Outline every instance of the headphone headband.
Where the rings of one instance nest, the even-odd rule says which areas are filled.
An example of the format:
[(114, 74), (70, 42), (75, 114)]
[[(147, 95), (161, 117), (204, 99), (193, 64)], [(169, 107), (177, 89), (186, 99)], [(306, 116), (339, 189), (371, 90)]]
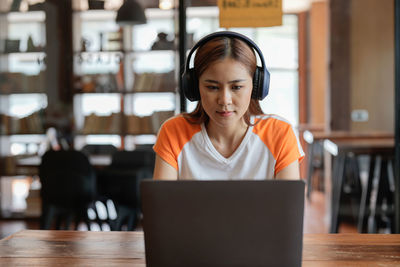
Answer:
[(270, 74), (266, 67), (264, 58), (262, 53), (258, 46), (250, 39), (244, 35), (240, 34), (236, 32), (228, 31), (218, 31), (210, 34), (204, 37), (197, 42), (190, 51), (187, 57), (185, 65), (185, 70), (182, 76), (182, 83), (184, 95), (191, 101), (196, 101), (200, 100), (200, 95), (198, 85), (198, 78), (195, 73), (194, 68), (190, 69), (190, 61), (193, 54), (197, 49), (209, 41), (215, 38), (221, 37), (236, 38), (241, 40), (256, 51), (260, 59), (261, 63), (261, 67), (257, 66), (253, 78), (253, 83), (252, 98), (260, 100), (264, 99), (268, 94), (269, 90)]
[(190, 51), (187, 57), (185, 70), (189, 70), (190, 60), (192, 55), (198, 48), (206, 43), (211, 40), (218, 37), (228, 37), (237, 38), (243, 41), (248, 44), (251, 48), (254, 48), (259, 56), (263, 68), (266, 68), (264, 58), (261, 51), (255, 42), (254, 42), (246, 36), (236, 32), (230, 31), (218, 31), (220, 32), (215, 32), (208, 35), (200, 39), (193, 47)]

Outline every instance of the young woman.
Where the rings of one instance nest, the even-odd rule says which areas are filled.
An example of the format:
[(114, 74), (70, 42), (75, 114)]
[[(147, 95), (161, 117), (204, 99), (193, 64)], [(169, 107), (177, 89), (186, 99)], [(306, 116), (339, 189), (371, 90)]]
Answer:
[[(189, 54), (186, 72), (192, 82), (187, 82), (189, 87), (184, 90), (190, 90), (186, 94), (190, 100), (199, 98), (196, 109), (191, 113), (180, 114), (166, 121), (160, 129), (154, 149), (156, 153), (156, 160), (154, 172), (154, 179), (202, 179), (206, 180), (215, 179), (221, 180), (236, 179), (299, 179), (299, 162), (304, 156), (301, 146), (291, 125), (279, 116), (263, 114), (258, 100), (264, 97), (258, 97), (256, 85), (267, 73), (258, 73), (257, 61), (254, 48), (262, 58), (261, 52), (251, 40), (239, 34), (230, 32), (224, 32), (213, 34), (202, 39)], [(191, 54), (197, 47), (193, 69), (188, 69)]]

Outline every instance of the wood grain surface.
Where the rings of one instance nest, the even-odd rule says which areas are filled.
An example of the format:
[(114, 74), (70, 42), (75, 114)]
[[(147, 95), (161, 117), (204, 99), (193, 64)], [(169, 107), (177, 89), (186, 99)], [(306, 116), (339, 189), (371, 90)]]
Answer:
[[(0, 240), (0, 266), (128, 266), (145, 266), (143, 232), (93, 232), (25, 230)], [(305, 234), (303, 249), (303, 266), (396, 266), (400, 266), (400, 235), (354, 234)]]

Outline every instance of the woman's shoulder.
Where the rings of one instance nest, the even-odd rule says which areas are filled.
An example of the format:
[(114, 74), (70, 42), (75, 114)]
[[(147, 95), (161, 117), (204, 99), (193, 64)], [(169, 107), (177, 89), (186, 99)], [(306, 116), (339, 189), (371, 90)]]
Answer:
[(254, 121), (253, 133), (257, 135), (262, 140), (266, 143), (271, 144), (276, 144), (280, 143), (288, 138), (296, 138), (297, 134), (294, 128), (290, 122), (282, 117), (274, 114), (265, 114), (267, 115), (255, 116)]
[(297, 132), (293, 126), (289, 121), (282, 117), (277, 115), (269, 114), (268, 115), (256, 116), (254, 123), (255, 123), (253, 131), (264, 143), (269, 149), (276, 159), (280, 158), (285, 155), (291, 155), (290, 158), (289, 163), (293, 162), (293, 159), (302, 157), (304, 154), (301, 147), (300, 142), (297, 135)]
[(289, 121), (282, 117), (278, 115), (274, 114), (262, 114), (264, 115), (259, 115), (254, 117), (254, 126), (255, 130), (269, 129), (275, 131), (279, 130), (280, 129), (284, 129), (293, 128), (292, 124)]

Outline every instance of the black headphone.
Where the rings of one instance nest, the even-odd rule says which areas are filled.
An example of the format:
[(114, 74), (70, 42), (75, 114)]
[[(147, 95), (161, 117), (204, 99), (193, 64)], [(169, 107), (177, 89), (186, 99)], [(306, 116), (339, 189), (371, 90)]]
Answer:
[(195, 72), (194, 68), (189, 68), (189, 65), (192, 54), (201, 46), (212, 39), (219, 37), (231, 37), (240, 39), (246, 43), (251, 47), (255, 49), (261, 61), (262, 66), (257, 66), (253, 78), (253, 83), (252, 98), (260, 100), (264, 99), (268, 94), (269, 90), (270, 74), (266, 67), (264, 59), (261, 51), (257, 45), (253, 41), (247, 37), (241, 34), (235, 32), (229, 31), (220, 31), (208, 35), (199, 40), (190, 51), (187, 58), (185, 66), (185, 70), (182, 76), (182, 88), (185, 96), (191, 101), (200, 101), (200, 95), (198, 83), (198, 79)]

